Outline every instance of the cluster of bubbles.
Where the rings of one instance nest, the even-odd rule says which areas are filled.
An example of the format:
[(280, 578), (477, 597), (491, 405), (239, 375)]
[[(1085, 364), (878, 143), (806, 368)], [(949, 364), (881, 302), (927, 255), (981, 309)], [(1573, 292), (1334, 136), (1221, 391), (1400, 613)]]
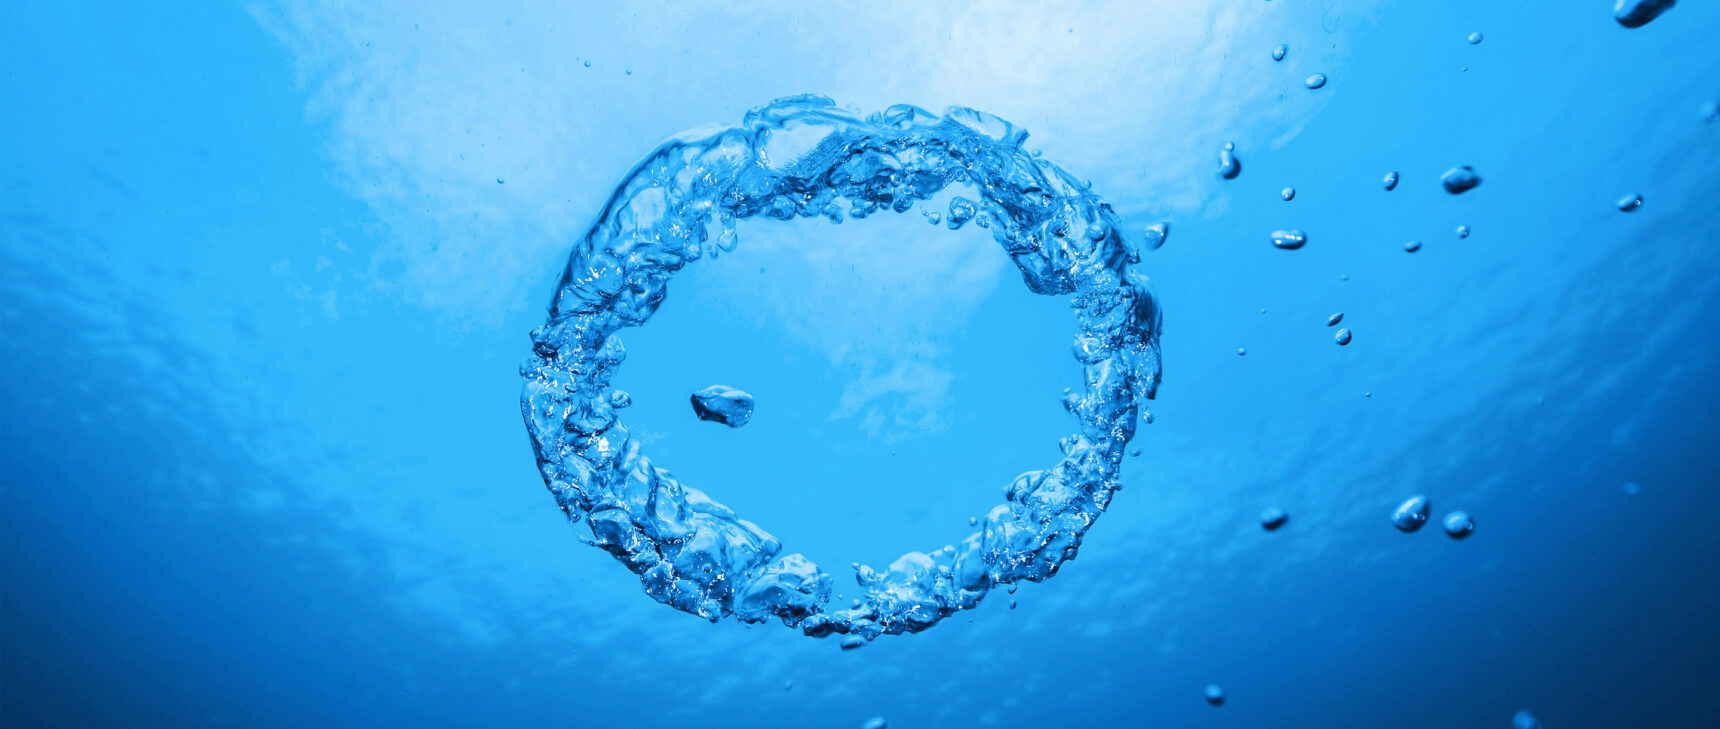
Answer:
[[(857, 648), (878, 635), (919, 632), (980, 601), (995, 587), (1048, 579), (1072, 557), (1116, 490), (1120, 462), (1159, 380), (1159, 307), (1145, 276), (1135, 269), (1140, 250), (1123, 236), (1115, 213), (1086, 183), (1023, 149), (1026, 132), (993, 115), (954, 107), (941, 116), (904, 104), (862, 118), (817, 95), (782, 99), (748, 113), (739, 126), (687, 133), (662, 144), (628, 174), (569, 258), (543, 326), (533, 332), (534, 355), (523, 364), (522, 411), (546, 485), (571, 522), (588, 524), (591, 544), (608, 552), (639, 576), (646, 593), (660, 602), (713, 621), (729, 616), (751, 624), (775, 618), (814, 637), (844, 634), (843, 649)], [(957, 182), (974, 188), (977, 199), (955, 199), (944, 219), (951, 229), (976, 220), (1011, 257), (1031, 292), (1066, 297), (1078, 323), (1072, 351), (1083, 370), (1085, 389), (1067, 393), (1062, 403), (1079, 427), (1060, 441), (1062, 458), (1048, 469), (1023, 473), (1005, 488), (1004, 501), (976, 522), (978, 530), (956, 545), (905, 554), (883, 570), (855, 566), (861, 597), (846, 608), (829, 606), (832, 577), (801, 554), (787, 553), (775, 537), (652, 462), (617, 416), (628, 400), (609, 385), (626, 354), (618, 330), (645, 325), (665, 299), (669, 277), (688, 264), (736, 248), (735, 222), (742, 219), (863, 218), (880, 212), (905, 212)], [(715, 385), (691, 396), (698, 417), (738, 428), (750, 418), (753, 398), (734, 389)]]
[[(1428, 522), (1431, 511), (1431, 503), (1426, 496), (1418, 494), (1411, 497), (1398, 506), (1391, 516), (1392, 523), (1399, 530), (1405, 533), (1413, 533), (1418, 531)], [(1468, 537), (1475, 531), (1474, 520), (1464, 511), (1452, 511), (1443, 519), (1443, 528), (1452, 539), (1460, 540)]]

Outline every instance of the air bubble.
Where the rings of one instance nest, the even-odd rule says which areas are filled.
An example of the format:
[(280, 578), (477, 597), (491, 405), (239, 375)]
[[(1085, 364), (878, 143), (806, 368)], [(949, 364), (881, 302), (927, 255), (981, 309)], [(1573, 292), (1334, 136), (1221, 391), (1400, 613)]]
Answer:
[(1271, 56), (1274, 61), (1282, 61), (1285, 57), (1289, 47), (1285, 44), (1278, 44), (1272, 51)]
[(1268, 532), (1275, 531), (1288, 522), (1288, 515), (1283, 509), (1276, 507), (1271, 507), (1260, 513), (1260, 524)]
[(887, 729), (887, 722), (884, 716), (875, 716), (867, 721), (861, 729)]
[(1643, 198), (1639, 195), (1628, 195), (1617, 200), (1618, 209), (1624, 212), (1631, 212), (1641, 207), (1643, 203)]
[(1226, 143), (1221, 151), (1219, 159), (1220, 163), (1218, 174), (1224, 179), (1234, 179), (1239, 175), (1241, 167), (1240, 159), (1236, 156), (1233, 143)]
[(947, 225), (952, 231), (960, 228), (977, 214), (977, 207), (975, 203), (963, 197), (957, 196), (951, 200), (948, 208)]
[(1169, 222), (1158, 222), (1145, 227), (1145, 245), (1148, 250), (1157, 250), (1163, 245), (1168, 237), (1170, 226)]
[(1237, 356), (1246, 356), (1246, 352), (1245, 348), (1237, 348)]
[(1344, 316), (1343, 312), (1339, 312), (1331, 315), (1328, 320), (1327, 325), (1328, 327), (1335, 326), (1343, 320)]
[(1481, 32), (1477, 31), (1468, 35), (1467, 39), (1469, 43), (1473, 45), (1481, 43), (1484, 37)]
[(1308, 89), (1313, 90), (1321, 88), (1327, 83), (1327, 77), (1323, 74), (1317, 73), (1310, 76), (1305, 79), (1305, 85)]
[(942, 215), (938, 212), (926, 210), (921, 212), (930, 225), (939, 225), (942, 221)]
[(1285, 187), (1281, 192), (1281, 196), (1284, 201), (1290, 201), (1294, 199), (1296, 192), (1293, 187)]
[(1449, 170), (1442, 176), (1441, 181), (1446, 191), (1451, 194), (1459, 194), (1474, 188), (1482, 182), (1481, 177), (1469, 166), (1465, 165)]
[(1641, 486), (1635, 482), (1626, 482), (1621, 487), (1621, 492), (1628, 496), (1638, 496), (1641, 492)]
[(864, 647), (866, 643), (865, 639), (860, 636), (848, 636), (841, 641), (840, 648), (844, 651), (852, 651)]
[(1413, 240), (1405, 243), (1403, 248), (1408, 252), (1413, 253), (1419, 251), (1423, 244), (1419, 241)]
[(1223, 688), (1215, 684), (1208, 684), (1205, 686), (1204, 693), (1205, 699), (1208, 704), (1214, 707), (1220, 707), (1226, 702), (1227, 698)]
[(1275, 230), (1271, 236), (1273, 245), (1279, 249), (1288, 250), (1295, 250), (1304, 246), (1307, 241), (1306, 235), (1298, 230)]
[(733, 428), (738, 428), (747, 424), (753, 414), (754, 402), (752, 396), (745, 392), (721, 385), (714, 385), (695, 392), (691, 397), (692, 406), (698, 418), (703, 421), (718, 422)]
[(1638, 28), (1650, 22), (1675, 5), (1675, 0), (1618, 0), (1615, 6), (1614, 13), (1615, 20), (1621, 25), (1627, 28)]
[(1383, 181), (1383, 187), (1387, 192), (1394, 190), (1398, 184), (1399, 180), (1399, 174), (1395, 171), (1391, 171), (1384, 176)]
[(630, 406), (632, 401), (629, 393), (623, 390), (614, 390), (609, 397), (610, 407), (617, 409), (622, 409)]
[(1335, 342), (1340, 346), (1347, 346), (1352, 340), (1352, 336), (1351, 332), (1348, 328), (1338, 329), (1334, 337)]
[(1459, 225), (1455, 231), (1456, 237), (1460, 239), (1465, 239), (1469, 237), (1471, 232), (1469, 227), (1465, 225)]
[(1453, 511), (1444, 518), (1443, 527), (1446, 533), (1453, 539), (1459, 540), (1467, 538), (1475, 531), (1475, 525), (1473, 520), (1465, 511)]
[(1404, 502), (1393, 512), (1391, 519), (1396, 528), (1405, 533), (1413, 533), (1421, 529), (1427, 521), (1430, 513), (1430, 503), (1426, 496), (1417, 494)]

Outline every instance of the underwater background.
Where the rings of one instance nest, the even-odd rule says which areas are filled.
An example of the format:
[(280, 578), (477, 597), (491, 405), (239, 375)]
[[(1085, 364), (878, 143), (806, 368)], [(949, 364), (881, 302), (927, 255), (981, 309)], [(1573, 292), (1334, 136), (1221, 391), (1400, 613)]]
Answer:
[[(599, 726), (888, 727), (1694, 727), (1714, 724), (1720, 640), (1720, 337), (1720, 5), (1689, 0), (1628, 29), (1608, 1), (1227, 0), (1210, 2), (934, 3), (5, 3), (0, 9), (0, 716), (5, 727)], [(1025, 145), (1093, 184), (1138, 242), (1149, 224), (1169, 223), (1163, 247), (1140, 256), (1163, 307), (1163, 383), (1122, 467), (1122, 490), (1055, 578), (990, 598), (926, 631), (845, 649), (778, 624), (711, 623), (655, 602), (545, 491), (520, 414), (520, 369), (570, 251), (633, 164), (666, 138), (805, 92), (866, 114), (897, 104), (984, 109), (1031, 132)], [(1067, 301), (1032, 293), (989, 234), (926, 224), (948, 195), (912, 210), (851, 221), (741, 221), (736, 248), (682, 269), (649, 326), (627, 331), (628, 427), (656, 461), (847, 581), (850, 561), (883, 568), (904, 551), (958, 543), (1017, 474), (1053, 463), (1073, 423), (1059, 399), (1082, 384)], [(756, 397), (751, 423), (733, 430), (695, 417), (688, 394), (720, 383)], [(1419, 493), (1433, 505), (1426, 529), (1394, 529), (1392, 510)], [(1452, 195), (1440, 178), (1466, 165), (1482, 184)], [(1475, 521), (1468, 539), (1448, 538), (1441, 522), (1459, 509)], [(1274, 247), (1278, 230), (1306, 236), (1296, 251)], [(1282, 528), (1262, 529), (1266, 509), (1289, 515)], [(1241, 172), (1220, 175), (1226, 143)]]

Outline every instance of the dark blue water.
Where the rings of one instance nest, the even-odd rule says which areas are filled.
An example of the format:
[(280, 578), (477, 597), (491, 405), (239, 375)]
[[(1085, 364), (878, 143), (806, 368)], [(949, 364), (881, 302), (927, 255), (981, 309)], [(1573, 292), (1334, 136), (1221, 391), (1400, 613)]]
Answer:
[[(9, 726), (859, 726), (880, 715), (893, 727), (1188, 726), (1508, 726), (1525, 709), (1549, 727), (1707, 726), (1719, 669), (1720, 355), (1710, 329), (1720, 298), (1720, 52), (1720, 8), (1691, 1), (1627, 30), (1605, 2), (1275, 2), (1005, 8), (737, 6), (420, 8), (417, 4), (134, 8), (76, 4), (0, 8), (0, 722)], [(520, 371), (566, 260), (625, 173), (666, 138), (705, 124), (732, 125), (770, 99), (810, 91), (867, 115), (897, 103), (982, 108), (1032, 132), (1024, 148), (1087, 180), (1142, 249), (1148, 224), (1170, 223), (1163, 247), (1140, 254), (1163, 308), (1163, 383), (1120, 466), (1120, 490), (1054, 578), (1004, 590), (916, 635), (884, 635), (850, 652), (776, 623), (710, 622), (658, 603), (546, 493), (520, 413)], [(948, 214), (950, 189), (906, 212), (843, 221), (741, 219), (735, 248), (679, 270), (648, 326), (626, 330), (626, 426), (652, 459), (833, 574), (834, 608), (861, 594), (847, 563), (884, 568), (904, 552), (960, 544), (1018, 474), (1055, 464), (1073, 427), (1060, 398), (1086, 384), (1069, 346), (1079, 323), (1063, 298), (1032, 293), (987, 230), (928, 225), (922, 210)], [(744, 428), (699, 420), (688, 395), (721, 383), (756, 398)], [(1429, 524), (1412, 534), (1393, 528), (1391, 511), (1416, 493), (1431, 501)], [(1440, 177), (1467, 164), (1482, 183), (1454, 196)], [(1474, 535), (1451, 540), (1441, 524), (1456, 509), (1474, 518)], [(1230, 180), (1218, 173), (1226, 142), (1241, 166)], [(1305, 234), (1295, 251), (1273, 246), (1276, 230)], [(1261, 529), (1268, 508), (1289, 514), (1282, 528)]]

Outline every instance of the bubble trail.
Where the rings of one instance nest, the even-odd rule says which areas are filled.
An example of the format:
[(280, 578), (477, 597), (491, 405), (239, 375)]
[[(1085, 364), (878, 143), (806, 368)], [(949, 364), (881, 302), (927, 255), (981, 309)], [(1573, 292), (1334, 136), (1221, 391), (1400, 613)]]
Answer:
[(1220, 155), (1220, 165), (1218, 174), (1224, 179), (1234, 179), (1239, 175), (1241, 168), (1241, 161), (1234, 151), (1234, 143), (1227, 142), (1222, 149)]
[(1338, 329), (1334, 337), (1335, 342), (1340, 346), (1347, 346), (1352, 340), (1352, 336), (1351, 332), (1348, 328)]
[(1221, 707), (1226, 703), (1227, 697), (1223, 689), (1219, 685), (1210, 683), (1205, 686), (1204, 695), (1206, 702), (1213, 707)]
[(1397, 187), (1399, 180), (1399, 174), (1395, 170), (1386, 174), (1383, 180), (1383, 186), (1386, 191), (1393, 191)]
[[(1114, 210), (1080, 179), (1024, 149), (1027, 132), (996, 116), (958, 106), (940, 116), (906, 104), (863, 116), (811, 95), (778, 100), (748, 113), (739, 125), (691, 131), (662, 143), (627, 174), (567, 259), (543, 325), (532, 332), (532, 356), (522, 364), (521, 411), (545, 485), (570, 522), (590, 527), (589, 543), (608, 552), (637, 576), (646, 596), (712, 622), (729, 617), (748, 624), (777, 620), (811, 637), (846, 635), (849, 650), (879, 636), (922, 632), (959, 611), (975, 608), (996, 587), (1049, 580), (1075, 554), (1119, 487), (1121, 462), (1159, 380), (1161, 310)], [(973, 186), (984, 224), (1031, 291), (1074, 306), (1077, 357), (1086, 389), (1070, 392), (1061, 403), (1074, 420), (1055, 464), (1019, 475), (969, 536), (953, 548), (906, 552), (884, 569), (855, 565), (859, 596), (848, 608), (831, 604), (833, 577), (762, 529), (655, 464), (610, 403), (611, 381), (628, 355), (617, 332), (645, 325), (665, 300), (671, 275), (690, 264), (735, 249), (737, 220), (756, 218), (783, 221), (827, 217), (838, 204), (857, 220), (881, 212), (905, 212), (957, 182)]]
[(750, 394), (722, 385), (714, 385), (695, 392), (691, 396), (691, 404), (699, 420), (721, 423), (731, 428), (738, 428), (747, 424), (752, 416), (755, 402)]
[(1404, 533), (1413, 533), (1421, 529), (1428, 520), (1430, 511), (1430, 503), (1426, 497), (1418, 494), (1403, 502), (1393, 513), (1391, 519), (1395, 527)]
[(1304, 246), (1307, 241), (1306, 235), (1298, 230), (1276, 230), (1271, 235), (1273, 245), (1279, 249), (1288, 250), (1296, 250)]
[(1335, 326), (1343, 320), (1344, 316), (1343, 312), (1339, 312), (1331, 315), (1328, 320), (1327, 325), (1328, 327)]
[(1275, 531), (1286, 524), (1289, 518), (1287, 513), (1283, 509), (1276, 507), (1270, 507), (1262, 512), (1260, 516), (1260, 522), (1262, 527), (1269, 532)]
[(1293, 200), (1296, 195), (1296, 191), (1291, 187), (1285, 187), (1281, 192), (1282, 199), (1287, 202)]
[(1632, 212), (1643, 206), (1643, 198), (1639, 195), (1628, 195), (1619, 199), (1617, 204), (1618, 209), (1624, 212)]
[(1271, 57), (1275, 61), (1282, 61), (1285, 57), (1289, 47), (1285, 44), (1278, 44), (1272, 51)]
[(1306, 78), (1304, 83), (1308, 89), (1313, 90), (1322, 88), (1327, 82), (1327, 78), (1324, 74), (1316, 73)]
[(1443, 527), (1448, 536), (1455, 540), (1461, 540), (1470, 536), (1475, 530), (1474, 520), (1465, 511), (1453, 511), (1444, 518)]
[(1158, 222), (1145, 227), (1145, 245), (1148, 250), (1157, 250), (1162, 247), (1167, 240), (1170, 228), (1170, 222)]
[(1638, 28), (1652, 21), (1664, 12), (1675, 5), (1675, 0), (1618, 0), (1615, 6), (1614, 13), (1615, 20), (1625, 28)]
[(1406, 252), (1414, 253), (1420, 250), (1423, 244), (1419, 241), (1413, 240), (1405, 243), (1404, 248)]
[(1454, 195), (1459, 194), (1474, 188), (1481, 183), (1481, 177), (1469, 166), (1465, 165), (1447, 171), (1441, 178), (1442, 185), (1447, 192)]

